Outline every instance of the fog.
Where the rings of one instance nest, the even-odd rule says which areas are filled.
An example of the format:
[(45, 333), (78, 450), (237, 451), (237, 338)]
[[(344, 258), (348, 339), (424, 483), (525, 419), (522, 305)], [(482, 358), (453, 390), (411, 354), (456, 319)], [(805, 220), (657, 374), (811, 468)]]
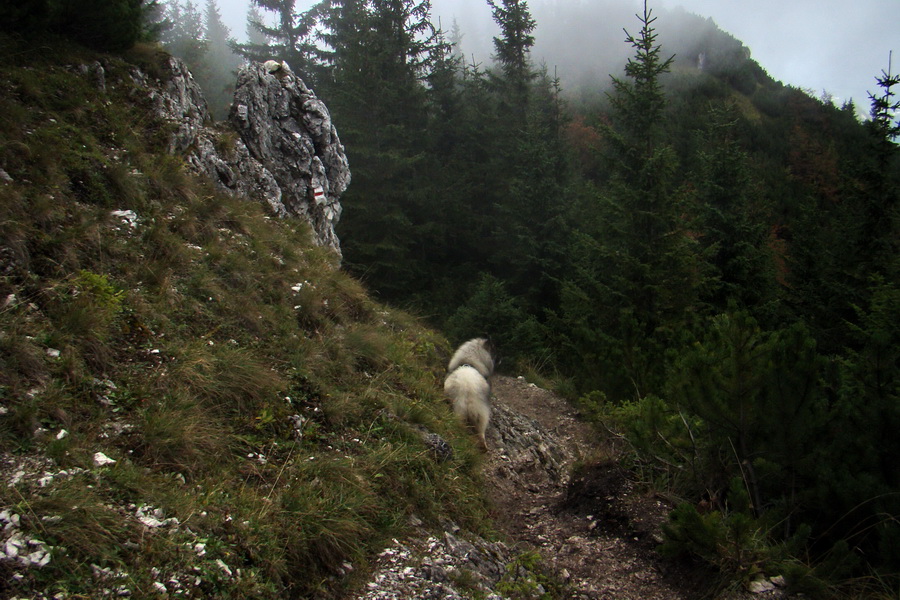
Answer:
[[(888, 68), (889, 52), (896, 49), (893, 72), (900, 70), (900, 0), (669, 0), (651, 0), (650, 5), (659, 19), (656, 24), (665, 53), (668, 39), (672, 46), (685, 43), (677, 30), (666, 30), (666, 22), (674, 9), (679, 8), (714, 20), (719, 27), (744, 43), (750, 50), (753, 58), (775, 79), (810, 91), (817, 96), (827, 91), (839, 103), (852, 98), (861, 109), (868, 106), (867, 91), (876, 91), (875, 77)], [(562, 77), (563, 87), (576, 87), (581, 79), (608, 81), (608, 73), (619, 70), (631, 52), (624, 42), (623, 28), (633, 32), (638, 29), (635, 14), (641, 7), (639, 0), (529, 0), (529, 6), (536, 21), (534, 59)], [(498, 31), (485, 0), (432, 0), (434, 20), (449, 32), (455, 19), (463, 33), (462, 50), (469, 59), (488, 64), (492, 51), (492, 39)], [(223, 17), (235, 37), (243, 37), (246, 29), (246, 15), (250, 0), (218, 0)], [(302, 11), (314, 4), (314, 0), (298, 0), (297, 7)]]

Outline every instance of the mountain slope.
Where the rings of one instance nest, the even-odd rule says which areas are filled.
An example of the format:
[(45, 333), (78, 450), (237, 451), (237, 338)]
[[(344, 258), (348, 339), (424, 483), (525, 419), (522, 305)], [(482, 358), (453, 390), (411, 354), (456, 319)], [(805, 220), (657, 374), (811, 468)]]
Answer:
[[(336, 268), (333, 252), (314, 245), (305, 223), (271, 219), (260, 205), (227, 195), (189, 172), (180, 156), (165, 153), (172, 127), (149, 110), (153, 92), (131, 76), (134, 63), (153, 78), (156, 50), (138, 47), (124, 60), (53, 41), (28, 46), (5, 36), (0, 39), (0, 178), (0, 431), (2, 551), (0, 558), (0, 597), (101, 597), (106, 595), (253, 598), (331, 596), (353, 580), (345, 562), (362, 566), (383, 541), (404, 531), (410, 514), (427, 522), (446, 516), (477, 530), (484, 526), (485, 504), (477, 484), (478, 454), (448, 414), (437, 385), (448, 343), (409, 316), (373, 302), (358, 283)], [(452, 459), (440, 460), (434, 444), (443, 438), (452, 449)]]

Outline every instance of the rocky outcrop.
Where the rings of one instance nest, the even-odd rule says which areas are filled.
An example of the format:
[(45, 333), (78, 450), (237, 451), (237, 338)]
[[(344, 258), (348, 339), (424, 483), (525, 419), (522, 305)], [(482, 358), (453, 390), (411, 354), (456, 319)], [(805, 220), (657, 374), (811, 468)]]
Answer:
[(157, 115), (172, 124), (173, 130), (169, 137), (168, 151), (170, 154), (184, 152), (195, 145), (199, 137), (204, 134), (204, 126), (209, 118), (208, 106), (199, 85), (195, 82), (185, 63), (175, 57), (168, 57), (161, 66), (161, 72), (165, 75), (160, 79), (154, 79), (147, 73), (137, 68), (132, 69), (131, 75), (138, 88), (146, 91)]
[(286, 64), (273, 61), (245, 65), (239, 72), (235, 97), (228, 124), (211, 125), (209, 112), (201, 91), (183, 62), (169, 57), (162, 66), (165, 76), (158, 81), (136, 68), (131, 75), (140, 88), (146, 89), (158, 115), (173, 125), (168, 147), (169, 153), (184, 153), (188, 164), (196, 171), (208, 176), (227, 192), (265, 203), (276, 216), (301, 218), (312, 226), (315, 242), (341, 253), (335, 227), (341, 215), (340, 197), (350, 183), (350, 172), (345, 152), (325, 105)]
[(229, 119), (254, 159), (273, 176), (282, 192), (278, 202), (267, 199), (278, 216), (298, 216), (311, 221), (321, 243), (338, 249), (339, 243), (333, 229), (342, 212), (338, 199), (350, 183), (350, 171), (345, 153), (326, 106), (290, 69), (287, 64), (270, 61), (265, 64), (250, 64), (239, 72), (235, 96)]

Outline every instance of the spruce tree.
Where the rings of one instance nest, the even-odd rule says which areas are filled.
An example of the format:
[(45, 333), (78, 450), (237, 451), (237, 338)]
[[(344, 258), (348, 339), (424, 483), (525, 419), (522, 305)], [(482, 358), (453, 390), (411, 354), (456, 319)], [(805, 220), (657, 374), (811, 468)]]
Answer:
[(611, 96), (613, 126), (604, 128), (608, 145), (605, 155), (610, 176), (606, 188), (599, 190), (586, 212), (598, 215), (596, 222), (583, 223), (581, 234), (573, 237), (570, 268), (564, 286), (558, 330), (562, 342), (573, 355), (590, 357), (602, 365), (578, 365), (581, 371), (600, 371), (605, 382), (594, 381), (613, 396), (643, 395), (659, 387), (663, 376), (664, 351), (696, 300), (699, 270), (693, 241), (687, 234), (676, 177), (677, 158), (672, 147), (664, 142), (661, 123), (667, 102), (659, 79), (669, 68), (673, 59), (662, 60), (653, 25), (655, 20), (645, 2), (643, 12), (637, 16), (642, 27), (637, 37), (626, 33), (626, 40), (636, 51), (625, 67), (626, 79), (613, 78), (614, 90)]
[(254, 6), (275, 14), (276, 24), (270, 27), (260, 19), (252, 20), (253, 25), (268, 43), (262, 44), (252, 38), (243, 44), (233, 44), (234, 50), (249, 60), (260, 62), (271, 59), (287, 62), (291, 69), (303, 78), (308, 85), (314, 85), (318, 74), (317, 49), (313, 38), (323, 4), (317, 4), (304, 13), (297, 12), (295, 0), (253, 0)]
[(430, 0), (335, 0), (323, 14), (323, 31), (320, 38), (328, 47), (321, 57), (330, 67), (327, 79), (323, 79), (319, 93), (327, 102), (334, 118), (338, 122), (354, 175), (354, 184), (344, 197), (345, 210), (340, 231), (346, 264), (369, 275), (374, 288), (389, 297), (400, 297), (410, 289), (418, 289), (429, 274), (413, 257), (417, 246), (428, 241), (421, 239), (423, 220), (435, 218), (422, 205), (429, 200), (420, 193), (426, 160), (428, 113), (428, 98), (425, 84), (433, 68), (435, 47), (442, 39), (431, 22)]
[(50, 19), (50, 0), (23, 0), (18, 2), (5, 2), (0, 5), (0, 31), (6, 31), (28, 36), (46, 32)]
[(896, 120), (896, 114), (900, 109), (900, 100), (895, 100), (896, 92), (893, 90), (894, 86), (900, 85), (900, 75), (892, 74), (892, 52), (888, 62), (888, 69), (875, 79), (882, 90), (880, 94), (869, 93), (871, 104), (871, 124), (876, 136), (885, 144), (884, 152), (889, 155), (896, 152), (896, 146), (885, 145), (892, 142), (900, 135), (900, 121)]
[(240, 64), (240, 57), (232, 50), (233, 42), (230, 38), (230, 31), (224, 23), (216, 0), (207, 0), (205, 12), (205, 37), (207, 44), (207, 51), (205, 57), (207, 68), (197, 79), (203, 89), (213, 117), (217, 119), (224, 119), (232, 101), (237, 69)]
[(207, 76), (208, 67), (206, 60), (209, 45), (204, 32), (205, 28), (202, 15), (193, 0), (171, 0), (167, 5), (165, 20), (170, 26), (163, 30), (160, 40), (165, 48), (175, 56), (185, 61), (195, 78), (199, 80)]
[(858, 350), (858, 341), (852, 330), (858, 323), (858, 308), (868, 305), (881, 283), (895, 281), (900, 274), (898, 231), (899, 224), (900, 154), (892, 137), (897, 128), (895, 113), (897, 104), (893, 99), (893, 87), (897, 85), (898, 76), (892, 75), (890, 66), (876, 80), (882, 89), (880, 93), (871, 93), (871, 118), (862, 130), (869, 133), (862, 143), (848, 151), (837, 202), (812, 197), (805, 198), (791, 227), (789, 284), (785, 294), (796, 312), (815, 325), (819, 341), (825, 352), (841, 355), (848, 347)]
[(249, 5), (246, 20), (246, 28), (245, 32), (247, 41), (245, 45), (251, 53), (264, 55), (267, 53), (269, 38), (261, 29), (264, 25), (264, 20), (258, 6), (254, 5)]
[(523, 121), (515, 125), (515, 131), (506, 131), (499, 139), (512, 145), (507, 151), (497, 150), (498, 162), (493, 184), (497, 201), (490, 214), (493, 221), (492, 245), (494, 249), (490, 263), (494, 274), (506, 281), (511, 292), (518, 297), (532, 313), (543, 317), (545, 307), (557, 305), (558, 300), (557, 281), (564, 259), (567, 234), (563, 218), (567, 208), (565, 184), (569, 169), (562, 133), (564, 121), (558, 80), (551, 78), (544, 70), (530, 86), (527, 107)]
[(625, 31), (626, 41), (634, 50), (634, 56), (628, 59), (625, 68), (626, 79), (612, 77), (614, 92), (610, 97), (614, 110), (615, 121), (618, 126), (616, 131), (621, 138), (618, 143), (627, 151), (625, 168), (640, 170), (655, 151), (662, 131), (660, 121), (667, 101), (659, 78), (669, 71), (675, 56), (662, 60), (662, 47), (656, 44), (658, 35), (653, 26), (656, 19), (644, 0), (642, 13), (636, 15), (642, 27), (637, 37)]
[(666, 99), (659, 77), (669, 70), (675, 57), (661, 60), (661, 47), (656, 44), (655, 19), (645, 0), (642, 14), (637, 15), (642, 28), (637, 36), (626, 33), (626, 42), (634, 48), (635, 53), (625, 66), (626, 79), (613, 78), (614, 91), (610, 98), (613, 108), (613, 128), (608, 129), (613, 172), (612, 183), (605, 202), (609, 230), (605, 232), (613, 243), (622, 269), (615, 287), (628, 298), (628, 303), (645, 335), (652, 336), (658, 327), (681, 317), (680, 311), (691, 299), (690, 264), (684, 264), (691, 259), (686, 249), (690, 242), (684, 234), (684, 224), (680, 219), (675, 177), (677, 158), (672, 147), (662, 141), (662, 122)]
[(491, 245), (494, 249), (489, 265), (493, 274), (506, 282), (512, 294), (518, 297), (532, 314), (543, 316), (545, 307), (557, 304), (556, 279), (559, 271), (563, 245), (560, 219), (565, 201), (563, 182), (568, 173), (561, 133), (563, 122), (559, 80), (550, 76), (545, 69), (537, 71), (532, 64), (530, 55), (534, 42), (533, 32), (536, 25), (524, 0), (491, 1), (493, 17), (500, 29), (500, 35), (494, 38), (496, 68), (490, 79), (496, 114), (496, 124), (492, 135), (494, 148), (490, 162), (493, 173), (486, 197), (488, 203), (486, 216), (492, 223)]
[[(128, 49), (136, 42), (145, 37), (149, 23), (148, 12), (156, 4), (155, 0), (56, 0), (50, 3), (50, 19), (49, 26), (51, 30), (85, 45), (103, 51), (119, 52)], [(41, 4), (36, 7), (41, 11)]]
[(900, 85), (900, 75), (892, 73), (892, 54), (888, 62), (888, 67), (876, 80), (882, 92), (876, 94), (870, 93), (871, 107), (871, 119), (868, 124), (873, 142), (876, 171), (869, 175), (870, 189), (865, 202), (864, 217), (860, 237), (863, 262), (870, 273), (878, 273), (883, 277), (896, 275), (896, 256), (900, 246), (898, 231), (900, 227), (900, 193), (898, 189), (900, 166), (900, 146), (895, 142), (900, 134), (900, 119), (898, 113), (900, 106), (895, 87)]
[(743, 309), (751, 310), (758, 320), (765, 311), (773, 312), (777, 292), (776, 285), (775, 258), (770, 248), (769, 207), (761, 186), (753, 177), (749, 156), (737, 140), (737, 113), (731, 105), (711, 107), (706, 129), (699, 133), (698, 170), (695, 176), (695, 200), (698, 217), (693, 227), (702, 234), (698, 242), (709, 270), (704, 285), (704, 300), (714, 312), (724, 311), (734, 304)]
[(501, 35), (493, 38), (495, 52), (494, 59), (500, 66), (502, 73), (502, 94), (509, 96), (503, 100), (508, 103), (515, 119), (520, 119), (524, 116), (528, 95), (529, 84), (535, 78), (530, 59), (530, 53), (535, 41), (532, 33), (536, 24), (530, 13), (526, 0), (500, 0), (499, 4), (494, 0), (488, 0), (494, 20), (501, 29)]

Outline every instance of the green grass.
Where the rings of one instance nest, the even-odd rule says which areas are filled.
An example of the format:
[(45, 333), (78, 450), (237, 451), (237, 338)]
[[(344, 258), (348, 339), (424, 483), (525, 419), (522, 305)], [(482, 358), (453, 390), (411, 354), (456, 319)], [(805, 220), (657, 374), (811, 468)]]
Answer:
[[(3, 36), (0, 51), (0, 165), (14, 181), (0, 184), (0, 401), (0, 452), (5, 460), (30, 465), (16, 486), (0, 485), (0, 508), (19, 515), (21, 532), (50, 545), (52, 560), (39, 570), (0, 561), (0, 594), (25, 596), (63, 592), (72, 597), (100, 597), (104, 590), (129, 589), (133, 598), (159, 597), (155, 583), (183, 597), (254, 598), (334, 597), (349, 583), (339, 565), (352, 560), (359, 574), (384, 541), (402, 534), (411, 513), (432, 524), (447, 517), (480, 532), (490, 528), (478, 478), (479, 455), (440, 397), (440, 378), (449, 348), (446, 340), (408, 315), (374, 302), (359, 283), (336, 268), (332, 254), (312, 244), (306, 224), (271, 219), (258, 204), (225, 196), (188, 172), (180, 158), (163, 154), (168, 126), (149, 117), (146, 100), (134, 88), (127, 61), (49, 42), (38, 51)], [(456, 449), (452, 461), (436, 462), (417, 431), (422, 426), (445, 437)], [(107, 91), (100, 92), (76, 66), (103, 59)], [(150, 529), (137, 520), (143, 506), (176, 523)], [(157, 73), (159, 53), (144, 46), (130, 57)], [(94, 466), (96, 451), (117, 460), (112, 466)], [(134, 226), (111, 212), (128, 210), (138, 215)]]

